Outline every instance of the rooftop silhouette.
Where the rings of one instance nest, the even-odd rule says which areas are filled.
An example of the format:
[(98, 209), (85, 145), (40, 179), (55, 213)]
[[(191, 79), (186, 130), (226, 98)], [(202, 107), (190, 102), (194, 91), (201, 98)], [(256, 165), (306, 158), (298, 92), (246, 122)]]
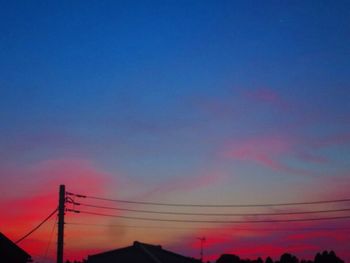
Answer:
[(139, 242), (135, 241), (132, 246), (127, 247), (109, 251), (93, 255), (88, 256), (88, 263), (104, 263), (121, 262), (130, 263), (134, 262), (141, 263), (164, 263), (162, 262), (171, 263), (200, 263), (200, 260), (184, 256), (164, 249), (159, 245), (153, 245)]
[(0, 262), (7, 263), (23, 263), (32, 262), (31, 257), (29, 254), (13, 242), (2, 233), (0, 231)]

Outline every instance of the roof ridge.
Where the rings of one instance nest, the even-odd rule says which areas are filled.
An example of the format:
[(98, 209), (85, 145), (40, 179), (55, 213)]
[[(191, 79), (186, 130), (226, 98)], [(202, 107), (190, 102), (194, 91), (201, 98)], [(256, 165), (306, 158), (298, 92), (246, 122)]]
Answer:
[(150, 256), (152, 260), (156, 263), (162, 263), (159, 259), (148, 250), (143, 244), (139, 242), (138, 244), (141, 249), (148, 255)]
[(6, 243), (7, 241), (7, 244), (11, 246), (15, 249), (16, 249), (26, 256), (26, 257), (31, 258), (31, 255), (26, 252), (25, 250), (20, 247), (13, 241), (4, 234), (1, 231), (0, 234), (0, 239), (3, 239)]

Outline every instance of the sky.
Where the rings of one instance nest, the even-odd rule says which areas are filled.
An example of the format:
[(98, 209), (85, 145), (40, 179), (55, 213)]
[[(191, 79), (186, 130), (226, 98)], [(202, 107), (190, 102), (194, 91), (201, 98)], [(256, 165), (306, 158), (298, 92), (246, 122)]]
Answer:
[[(0, 16), (0, 199), (1, 218), (0, 231), (15, 241), (22, 237), (57, 207), (59, 184), (65, 184), (68, 192), (106, 198), (153, 202), (196, 204), (239, 204), (300, 202), (349, 198), (350, 176), (350, 3), (346, 1), (183, 1), (92, 1), (1, 1)], [(161, 245), (165, 248), (192, 257), (199, 257), (200, 241), (196, 238), (206, 236), (204, 256), (206, 260), (216, 260), (221, 253), (233, 253), (245, 258), (272, 256), (276, 260), (285, 251), (310, 260), (318, 251), (332, 250), (349, 262), (350, 219), (284, 223), (252, 223), (218, 224), (159, 222), (78, 214), (66, 212), (65, 259), (80, 259), (95, 253), (130, 245), (134, 240)], [(262, 213), (349, 208), (349, 202), (305, 207), (219, 208), (154, 207), (87, 200), (78, 200), (93, 205), (133, 209), (205, 213)], [(54, 263), (56, 239), (55, 217), (19, 244), (39, 263)], [(121, 216), (203, 220), (229, 220), (250, 221), (252, 217), (224, 217), (159, 215), (91, 208), (85, 210)], [(304, 217), (350, 216), (349, 212), (339, 212)], [(297, 215), (279, 218), (301, 218)]]

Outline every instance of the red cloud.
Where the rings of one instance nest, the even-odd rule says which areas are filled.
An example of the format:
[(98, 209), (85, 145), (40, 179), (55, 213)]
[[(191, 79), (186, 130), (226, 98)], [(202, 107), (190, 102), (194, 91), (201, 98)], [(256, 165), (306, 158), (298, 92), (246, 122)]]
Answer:
[[(66, 184), (67, 191), (82, 193), (97, 194), (103, 195), (111, 179), (109, 175), (96, 169), (88, 161), (82, 160), (51, 160), (36, 164), (32, 166), (19, 169), (2, 169), (1, 174), (3, 178), (8, 178), (1, 184), (0, 189), (3, 194), (2, 198), (0, 202), (1, 211), (6, 211), (6, 213), (2, 213), (2, 227), (4, 234), (8, 235), (12, 240), (16, 241), (38, 224), (58, 206), (58, 186), (61, 184)], [(47, 243), (50, 235), (51, 227), (47, 226), (53, 224), (54, 216), (50, 221), (19, 244), (32, 255), (43, 253), (46, 247), (38, 244)], [(79, 234), (74, 238), (79, 239)]]
[[(205, 256), (205, 260), (216, 260), (222, 253), (230, 253), (235, 254), (243, 258), (254, 258), (261, 257), (265, 258), (268, 256), (278, 259), (282, 254), (287, 252), (295, 254), (300, 258), (310, 259), (318, 252), (327, 249), (333, 249), (342, 257), (346, 259), (350, 255), (347, 249), (346, 245), (350, 240), (348, 232), (343, 230), (349, 227), (349, 223), (343, 222), (301, 222), (293, 225), (284, 223), (276, 224), (272, 225), (268, 224), (237, 224), (225, 227), (221, 227), (211, 230), (199, 230), (186, 238), (188, 240), (192, 240), (185, 246), (192, 249), (185, 252), (188, 254), (197, 255), (200, 248), (200, 243), (197, 237), (206, 237), (206, 241), (204, 244)], [(332, 231), (331, 227), (338, 227)], [(328, 230), (321, 230), (326, 228), (331, 228)]]
[(328, 231), (324, 231), (320, 230), (322, 231), (316, 231), (304, 233), (300, 233), (294, 234), (288, 236), (288, 240), (293, 241), (304, 241), (308, 240), (315, 239), (319, 240), (323, 238), (324, 239), (328, 239), (328, 240), (332, 239), (335, 241), (342, 242), (346, 242), (348, 239), (348, 233), (341, 231), (331, 231), (333, 232)]
[(259, 257), (265, 258), (269, 256), (273, 258), (278, 259), (282, 254), (287, 252), (295, 254), (300, 254), (300, 252), (309, 251), (317, 251), (317, 247), (312, 245), (305, 244), (295, 245), (268, 244), (262, 242), (259, 244), (252, 244), (248, 245), (246, 244), (242, 246), (238, 245), (230, 249), (229, 249), (227, 253), (233, 253), (238, 255), (243, 258), (250, 257), (254, 258)]

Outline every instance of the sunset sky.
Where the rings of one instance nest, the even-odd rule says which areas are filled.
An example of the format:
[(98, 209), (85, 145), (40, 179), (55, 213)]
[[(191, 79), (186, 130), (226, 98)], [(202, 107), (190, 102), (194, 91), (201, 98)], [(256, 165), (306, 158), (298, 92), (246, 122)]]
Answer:
[[(0, 231), (15, 241), (25, 235), (57, 207), (59, 184), (65, 184), (68, 192), (94, 196), (138, 201), (192, 204), (254, 204), (299, 202), (350, 198), (350, 1), (238, 1), (166, 0), (162, 1), (0, 1)], [(206, 237), (205, 260), (216, 260), (221, 253), (233, 253), (245, 258), (272, 256), (275, 260), (285, 251), (310, 260), (316, 252), (333, 249), (343, 259), (350, 262), (350, 219), (286, 223), (236, 223), (228, 224), (157, 222), (69, 213), (66, 217), (65, 240), (65, 259), (80, 259), (94, 253), (130, 245), (134, 240), (161, 245), (165, 248), (192, 257), (199, 257), (200, 242), (197, 237)], [(350, 209), (350, 202), (307, 206), (228, 208), (168, 207), (124, 204), (77, 198), (74, 200), (100, 206), (158, 211), (204, 213), (263, 213), (339, 209)], [(75, 206), (79, 209), (114, 215), (168, 219), (249, 221), (259, 219), (318, 218), (350, 215), (350, 211), (324, 214), (277, 216), (238, 216), (226, 217), (147, 214)], [(56, 231), (54, 216), (41, 228), (19, 244), (39, 263), (55, 262)]]

